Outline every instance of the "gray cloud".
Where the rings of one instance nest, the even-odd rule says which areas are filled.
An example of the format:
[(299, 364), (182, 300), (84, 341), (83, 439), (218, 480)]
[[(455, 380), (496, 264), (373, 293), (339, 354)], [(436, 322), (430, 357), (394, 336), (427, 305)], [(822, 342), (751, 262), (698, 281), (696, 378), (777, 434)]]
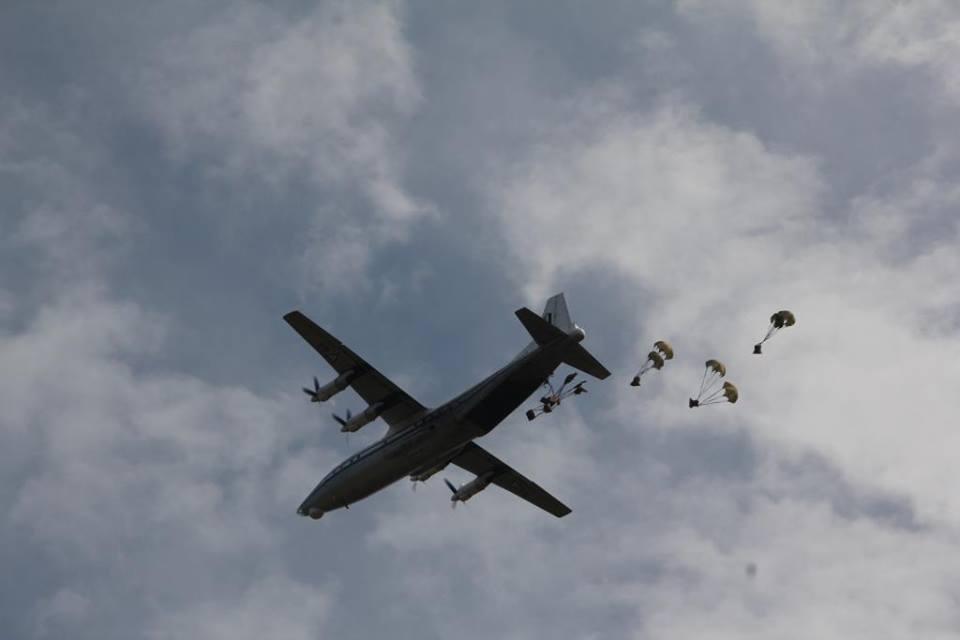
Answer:
[[(1, 26), (10, 52), (1, 63), (0, 238), (0, 562), (14, 578), (0, 593), (0, 613), (10, 637), (380, 637), (750, 637), (955, 637), (956, 512), (951, 481), (956, 352), (956, 158), (942, 136), (956, 125), (949, 6), (932, 2), (888, 10), (823, 2), (788, 11), (750, 2), (605, 7), (480, 5), (456, 11), (395, 3), (140, 5), (117, 2), (93, 14), (65, 6), (17, 6)], [(499, 365), (527, 340), (509, 312), (563, 288), (594, 352), (621, 374), (542, 424), (511, 419), (482, 443), (572, 505), (574, 514), (556, 522), (494, 488), (452, 513), (442, 484), (393, 488), (317, 524), (292, 513), (314, 482), (369, 434), (346, 443), (296, 390), (309, 376), (328, 372), (278, 317), (298, 305), (426, 403), (437, 403)], [(724, 358), (744, 395), (738, 406), (691, 413), (684, 403), (708, 354)], [(652, 339), (673, 339), (679, 357), (638, 393), (624, 384)], [(749, 354), (771, 309), (793, 306), (801, 322), (758, 359)]]

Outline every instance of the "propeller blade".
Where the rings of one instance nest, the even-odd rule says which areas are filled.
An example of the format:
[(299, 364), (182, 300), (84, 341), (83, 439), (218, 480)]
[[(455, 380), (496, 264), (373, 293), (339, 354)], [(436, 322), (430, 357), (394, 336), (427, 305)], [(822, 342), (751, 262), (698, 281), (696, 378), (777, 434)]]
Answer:
[(448, 479), (444, 478), (445, 483), (449, 488), (453, 494), (456, 494), (457, 490), (456, 488)]
[(320, 388), (319, 382), (317, 377), (315, 375), (313, 378), (314, 385), (314, 389), (315, 393), (318, 393)]
[(304, 393), (311, 397), (312, 398), (316, 397), (316, 393), (315, 391), (305, 387), (302, 388), (302, 389)]
[(341, 425), (342, 426), (346, 426), (347, 422), (348, 421), (350, 417), (349, 412), (347, 412), (347, 416), (346, 420), (342, 418), (335, 414), (331, 414), (335, 421)]

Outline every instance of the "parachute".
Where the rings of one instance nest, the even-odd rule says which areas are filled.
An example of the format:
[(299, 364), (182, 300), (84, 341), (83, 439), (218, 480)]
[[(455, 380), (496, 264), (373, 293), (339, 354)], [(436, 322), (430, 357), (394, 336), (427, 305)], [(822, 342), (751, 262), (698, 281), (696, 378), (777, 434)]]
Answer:
[(674, 356), (674, 352), (672, 346), (664, 340), (658, 340), (654, 345), (654, 350), (648, 353), (648, 357), (630, 384), (632, 386), (639, 386), (641, 381), (641, 377), (650, 370), (659, 370), (663, 368), (666, 360), (671, 360)]
[(726, 366), (717, 360), (710, 359), (705, 362), (705, 368), (699, 392), (696, 398), (690, 398), (689, 403), (690, 408), (720, 403), (736, 403), (739, 397), (738, 389), (734, 384), (725, 381), (721, 383), (726, 373)]
[(658, 340), (654, 345), (655, 349), (662, 354), (665, 359), (668, 360), (673, 359), (674, 353), (672, 346), (667, 342), (662, 340)]
[(796, 322), (794, 314), (788, 310), (782, 310), (773, 314), (770, 318), (770, 325), (766, 334), (762, 340), (754, 346), (753, 353), (758, 355), (762, 353), (762, 345), (771, 338), (779, 331), (783, 328), (793, 326)]
[(583, 394), (589, 392), (583, 385), (586, 381), (580, 381), (574, 387), (567, 389), (567, 385), (577, 377), (577, 372), (571, 372), (564, 379), (562, 384), (558, 389), (554, 389), (548, 378), (544, 381), (544, 385), (549, 389), (550, 392), (541, 397), (539, 406), (526, 412), (527, 420), (532, 420), (541, 415), (552, 412), (554, 408), (560, 404), (562, 400), (572, 396)]

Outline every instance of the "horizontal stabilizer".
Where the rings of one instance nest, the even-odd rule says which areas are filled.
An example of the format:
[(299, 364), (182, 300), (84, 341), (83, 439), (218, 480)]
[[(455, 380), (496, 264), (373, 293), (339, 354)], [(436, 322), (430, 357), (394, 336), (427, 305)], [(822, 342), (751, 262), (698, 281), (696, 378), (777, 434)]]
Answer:
[(525, 307), (516, 310), (515, 314), (533, 338), (538, 345), (545, 345), (555, 341), (566, 337), (566, 333), (532, 311)]
[(588, 374), (601, 380), (605, 379), (612, 374), (584, 348), (578, 344), (572, 347), (566, 354), (563, 359), (565, 363)]

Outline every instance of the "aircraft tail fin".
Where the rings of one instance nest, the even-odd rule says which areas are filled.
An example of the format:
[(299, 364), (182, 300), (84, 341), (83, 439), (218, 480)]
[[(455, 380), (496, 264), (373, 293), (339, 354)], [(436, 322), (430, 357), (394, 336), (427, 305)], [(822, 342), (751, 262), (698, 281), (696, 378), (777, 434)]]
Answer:
[[(563, 293), (559, 293), (548, 299), (541, 318), (548, 324), (556, 328), (565, 333), (573, 329), (573, 325), (565, 301)], [(525, 321), (520, 318), (524, 325), (534, 337), (534, 341), (527, 345), (521, 352), (517, 354), (516, 359), (523, 357), (537, 348), (538, 344), (536, 337), (529, 327), (529, 320)], [(534, 315), (531, 311), (530, 315)]]
[[(518, 318), (534, 339), (517, 357), (521, 357), (534, 350), (539, 345), (543, 345), (565, 336), (576, 327), (570, 316), (563, 293), (552, 296), (547, 302), (543, 314), (539, 317), (527, 308), (523, 308), (515, 312)], [(565, 363), (599, 379), (605, 379), (611, 373), (581, 345), (577, 344), (570, 347), (564, 358)]]
[(544, 320), (556, 327), (565, 333), (569, 333), (575, 326), (570, 317), (563, 293), (560, 293), (553, 296), (547, 301), (542, 316)]

